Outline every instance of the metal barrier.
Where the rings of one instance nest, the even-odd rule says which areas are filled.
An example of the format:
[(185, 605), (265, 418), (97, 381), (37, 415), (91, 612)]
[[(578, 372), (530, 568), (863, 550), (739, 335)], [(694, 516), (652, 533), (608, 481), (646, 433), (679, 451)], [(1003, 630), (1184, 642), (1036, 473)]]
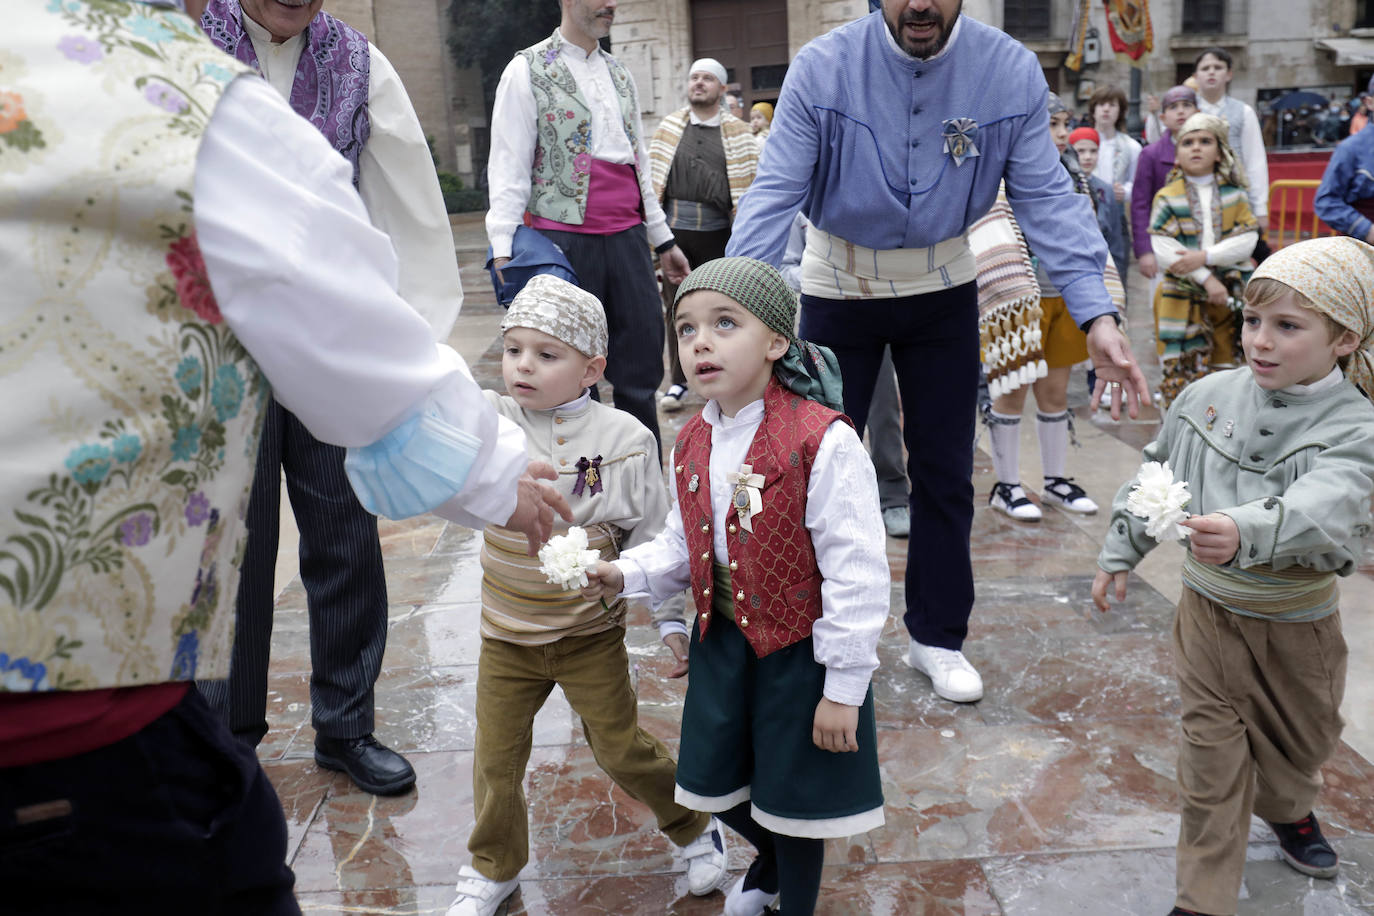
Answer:
[(1313, 202), (1320, 180), (1283, 179), (1270, 183), (1268, 203), (1268, 215), (1269, 230), (1266, 239), (1272, 250), (1276, 250), (1298, 241), (1312, 238), (1338, 234), (1319, 219), (1313, 209)]

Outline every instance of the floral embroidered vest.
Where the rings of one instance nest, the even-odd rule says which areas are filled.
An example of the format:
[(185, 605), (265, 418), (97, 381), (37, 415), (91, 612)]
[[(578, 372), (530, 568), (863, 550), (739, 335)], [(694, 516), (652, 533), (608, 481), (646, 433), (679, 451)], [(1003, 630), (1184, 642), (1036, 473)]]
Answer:
[[(726, 517), (728, 551), (735, 622), (759, 658), (809, 637), (814, 622), (822, 615), (821, 577), (809, 532), (805, 526), (806, 496), (811, 468), (826, 429), (835, 421), (851, 422), (842, 414), (790, 392), (774, 378), (770, 380), (764, 396), (764, 416), (744, 460), (763, 478), (761, 512), (751, 520), (752, 534), (739, 525), (737, 511), (733, 506)], [(705, 639), (710, 627), (714, 559), (710, 486), (689, 487), (690, 478), (710, 479), (711, 429), (699, 413), (685, 425), (676, 442), (674, 470), (691, 569), (691, 591), (698, 613), (701, 638)]]
[[(537, 139), (531, 173), (531, 192), (526, 209), (536, 216), (572, 225), (584, 223), (588, 199), (592, 119), (591, 111), (578, 89), (574, 76), (561, 59), (560, 52), (565, 40), (556, 28), (551, 38), (520, 52), (529, 64), (531, 86), (537, 109)], [(638, 156), (639, 141), (635, 125), (638, 107), (629, 71), (611, 56), (599, 51), (604, 56), (618, 94), (626, 135)]]
[[(321, 11), (314, 16), (308, 26), (288, 101), (294, 111), (311, 122), (352, 165), (354, 186), (358, 186), (360, 154), (370, 135), (369, 92), (370, 68), (370, 49), (365, 35), (345, 23)], [(242, 26), (242, 12), (239, 0), (209, 0), (201, 21), (203, 28), (217, 47), (257, 71), (260, 67), (252, 41)]]
[(186, 14), (144, 5), (55, 0), (10, 8), (0, 66), (0, 225), (6, 292), (0, 303), (0, 382), (8, 394), (0, 409), (0, 691), (42, 691), (142, 685), (227, 674), (246, 506), (266, 389), (251, 359), (220, 317), (196, 242), (192, 205), (194, 167), (203, 131), (229, 82), (250, 70), (216, 50)]

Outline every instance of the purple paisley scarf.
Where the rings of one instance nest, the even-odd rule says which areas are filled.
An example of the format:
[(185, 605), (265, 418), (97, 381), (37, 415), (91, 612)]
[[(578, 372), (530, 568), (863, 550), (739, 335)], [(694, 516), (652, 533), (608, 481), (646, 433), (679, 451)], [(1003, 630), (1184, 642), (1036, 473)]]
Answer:
[[(370, 134), (368, 106), (370, 55), (365, 35), (321, 10), (310, 22), (290, 94), (289, 104), (296, 113), (308, 119), (352, 165), (354, 186), (358, 183), (360, 153)], [(261, 70), (251, 40), (242, 26), (240, 0), (210, 0), (201, 19), (202, 28), (216, 46), (245, 64)]]

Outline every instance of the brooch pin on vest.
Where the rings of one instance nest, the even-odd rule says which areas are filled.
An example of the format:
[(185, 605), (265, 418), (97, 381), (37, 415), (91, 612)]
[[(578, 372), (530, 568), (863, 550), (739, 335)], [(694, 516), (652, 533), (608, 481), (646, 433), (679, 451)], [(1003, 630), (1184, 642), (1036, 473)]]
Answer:
[(751, 464), (743, 464), (738, 472), (729, 472), (726, 479), (735, 487), (732, 499), (732, 504), (736, 510), (741, 526), (747, 531), (752, 532), (752, 517), (762, 512), (761, 488), (765, 481), (763, 475), (753, 473)]
[(1206, 424), (1206, 428), (1208, 431), (1212, 430), (1213, 425), (1217, 418), (1217, 411), (1213, 405), (1209, 405), (1204, 412), (1204, 419)]
[(948, 154), (958, 167), (968, 159), (981, 156), (975, 142), (979, 127), (973, 118), (956, 118), (943, 121), (944, 152)]
[(1235, 422), (1232, 420), (1228, 420), (1223, 427), (1223, 436), (1226, 438), (1231, 438), (1234, 432)]
[(693, 474), (690, 479), (687, 488), (690, 493), (695, 493), (699, 488), (700, 482), (699, 475)]
[(603, 492), (602, 478), (599, 471), (602, 456), (598, 455), (590, 460), (584, 456), (579, 458), (576, 464), (578, 475), (572, 493), (578, 496), (583, 495), (584, 485), (588, 490), (587, 496), (595, 495)]

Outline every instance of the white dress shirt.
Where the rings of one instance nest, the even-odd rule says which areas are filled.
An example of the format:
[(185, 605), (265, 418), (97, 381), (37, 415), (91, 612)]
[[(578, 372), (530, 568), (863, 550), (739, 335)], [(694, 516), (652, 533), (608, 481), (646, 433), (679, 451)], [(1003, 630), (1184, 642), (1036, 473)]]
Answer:
[[(488, 165), (489, 199), (486, 227), (494, 258), (510, 257), (512, 237), (522, 220), (530, 196), (532, 163), (538, 138), (537, 121), (538, 111), (531, 86), (529, 66), (523, 54), (516, 54), (508, 64), (498, 85), (491, 120), (491, 145)], [(638, 110), (634, 114), (638, 145), (632, 148), (624, 123), (620, 103), (605, 54), (598, 48), (588, 54), (564, 37), (559, 51), (592, 115), (590, 156), (605, 162), (636, 165), (645, 212), (648, 241), (655, 249), (673, 239), (660, 203), (650, 187), (643, 127)]]
[[(398, 290), (403, 298), (429, 321), (438, 340), (446, 340), (462, 305), (462, 291), (451, 228), (425, 135), (397, 72), (380, 50), (369, 43), (370, 62), (368, 112), (371, 133), (359, 156), (359, 190), (373, 225), (388, 235), (396, 252), (399, 266)], [(288, 102), (304, 43), (304, 33), (277, 44), (266, 29), (245, 14), (242, 21), (267, 80)]]
[[(1124, 187), (1125, 203), (1128, 208), (1133, 189), (1133, 184), (1141, 148), (1140, 144), (1131, 137), (1117, 132), (1109, 138), (1100, 132), (1099, 158), (1092, 174), (1111, 187), (1119, 181)], [(1117, 157), (1122, 157), (1122, 162), (1118, 165)]]
[[(822, 577), (822, 616), (812, 630), (814, 659), (826, 668), (824, 696), (839, 704), (861, 706), (878, 662), (876, 649), (890, 606), (890, 575), (886, 558), (886, 540), (873, 464), (854, 430), (846, 422), (832, 422), (822, 438), (808, 481), (805, 519)], [(676, 475), (672, 473), (672, 505), (663, 531), (651, 542), (628, 549), (615, 562), (625, 576), (624, 596), (646, 596), (656, 605), (690, 587), (690, 562), (678, 500)], [(711, 399), (701, 413), (711, 429), (710, 489), (713, 514), (713, 544), (716, 563), (729, 564), (725, 522), (734, 489), (726, 475), (741, 466), (763, 418), (763, 400), (754, 401), (732, 418), (722, 415), (718, 403)], [(767, 500), (757, 523), (767, 523)]]
[[(1217, 242), (1220, 228), (1212, 223), (1212, 201), (1217, 189), (1214, 175), (1184, 177), (1196, 190), (1201, 212), (1192, 214), (1199, 227), (1199, 249), (1206, 252), (1206, 264), (1210, 266), (1243, 266), (1250, 258), (1258, 238), (1257, 231), (1246, 231)], [(1175, 237), (1150, 235), (1151, 247), (1161, 268), (1167, 271), (1185, 253), (1191, 250)], [(1201, 286), (1213, 273), (1203, 265), (1186, 276)]]
[[(1244, 112), (1240, 138), (1240, 148), (1232, 151), (1240, 158), (1247, 182), (1251, 209), (1258, 223), (1262, 226), (1266, 225), (1269, 184), (1267, 157), (1263, 136), (1255, 110), (1249, 105), (1241, 102)], [(1197, 99), (1198, 110), (1211, 115), (1224, 118), (1222, 102), (1210, 103), (1198, 92)]]
[[(450, 347), (436, 343), (431, 325), (396, 293), (397, 259), (388, 237), (370, 223), (368, 210), (352, 187), (352, 168), (308, 121), (297, 116), (265, 81), (245, 76), (229, 85), (203, 136), (195, 169), (194, 218), (201, 252), (222, 315), (265, 374), (276, 397), (322, 441), (349, 447), (370, 446), (421, 412), (435, 414), (479, 446), (462, 485), (437, 513), (471, 527), (508, 520), (516, 505), (516, 483), (526, 465), (523, 433), (489, 406), (463, 361)], [(443, 445), (416, 441), (434, 455)]]

